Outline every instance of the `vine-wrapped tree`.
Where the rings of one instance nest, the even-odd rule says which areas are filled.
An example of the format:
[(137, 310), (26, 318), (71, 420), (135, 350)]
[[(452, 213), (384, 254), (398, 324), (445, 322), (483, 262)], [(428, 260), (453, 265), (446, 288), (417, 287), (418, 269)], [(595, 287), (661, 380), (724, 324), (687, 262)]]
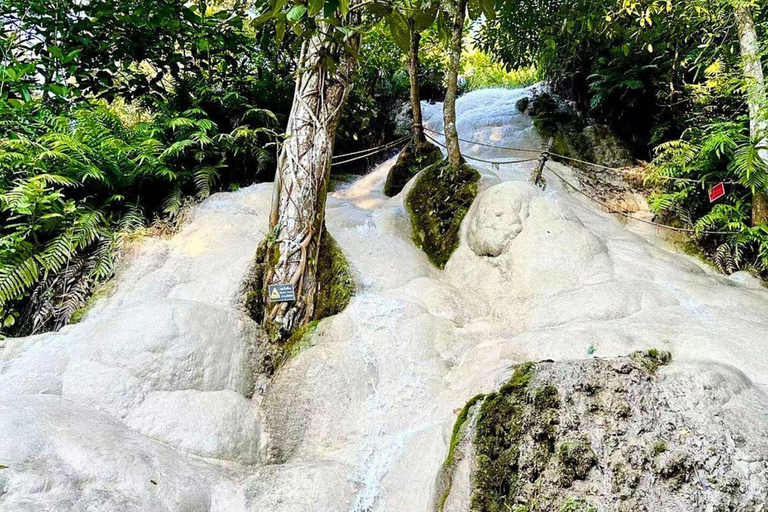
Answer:
[[(284, 18), (278, 18), (276, 24), (278, 39), (282, 39), (286, 22), (293, 25), (294, 32), (306, 34), (299, 58), (294, 98), (283, 145), (278, 162), (270, 221), (271, 234), (267, 248), (264, 279), (265, 309), (264, 322), (267, 329), (283, 339), (312, 319), (318, 290), (317, 267), (321, 238), (324, 232), (324, 214), (336, 128), (352, 84), (361, 37), (352, 29), (359, 23), (360, 13), (354, 6), (344, 1), (334, 4), (312, 1), (308, 6), (297, 3), (288, 10)], [(271, 303), (267, 291), (270, 284), (290, 284), (295, 288), (296, 301)]]

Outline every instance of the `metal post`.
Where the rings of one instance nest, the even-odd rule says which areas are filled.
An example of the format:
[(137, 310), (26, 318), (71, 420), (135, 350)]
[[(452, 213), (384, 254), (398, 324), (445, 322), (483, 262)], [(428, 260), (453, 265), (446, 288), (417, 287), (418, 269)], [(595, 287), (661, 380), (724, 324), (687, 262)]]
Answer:
[(549, 158), (554, 140), (551, 136), (548, 141), (547, 145), (544, 151), (541, 155), (538, 161), (537, 165), (535, 169), (531, 175), (529, 182), (535, 185), (538, 184), (542, 177), (543, 169), (545, 164)]

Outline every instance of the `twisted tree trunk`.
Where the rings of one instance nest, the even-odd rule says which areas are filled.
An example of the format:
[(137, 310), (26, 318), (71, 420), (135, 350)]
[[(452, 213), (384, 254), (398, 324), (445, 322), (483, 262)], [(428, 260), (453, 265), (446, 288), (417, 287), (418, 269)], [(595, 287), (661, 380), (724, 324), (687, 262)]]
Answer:
[(409, 21), (409, 26), (411, 34), (410, 45), (409, 75), (410, 77), (410, 99), (412, 110), (412, 128), (414, 143), (414, 147), (417, 151), (420, 144), (426, 142), (424, 134), (421, 105), (420, 100), (418, 77), (419, 69), (419, 51), (421, 35), (415, 28), (415, 23), (412, 17)]
[[(359, 35), (353, 34), (347, 42), (353, 51), (321, 34), (331, 27), (325, 26), (302, 46), (294, 97), (286, 131), (287, 137), (279, 157), (270, 222), (270, 239), (267, 246), (264, 280), (265, 328), (277, 338), (285, 339), (297, 329), (312, 319), (315, 309), (318, 283), (316, 278), (320, 241), (324, 228), (324, 214), (335, 134), (345, 102), (352, 87), (352, 81), (357, 62), (354, 56), (360, 44)], [(292, 302), (271, 303), (267, 288), (272, 284), (289, 284), (294, 286), (296, 300)], [(357, 21), (351, 19), (356, 14), (350, 14), (344, 22), (347, 26)]]
[[(744, 76), (746, 80), (747, 95), (750, 123), (750, 134), (752, 139), (762, 145), (768, 144), (768, 117), (766, 117), (766, 109), (768, 105), (765, 80), (760, 55), (760, 46), (755, 27), (752, 11), (748, 5), (737, 5), (734, 10), (738, 28)], [(753, 225), (768, 223), (768, 190), (753, 190), (752, 219)], [(760, 156), (768, 164), (768, 151), (761, 151)]]
[(463, 30), (468, 0), (451, 0), (446, 6), (453, 20), (450, 47), (450, 54), (449, 63), (446, 75), (447, 87), (444, 105), (444, 128), (449, 165), (457, 172), (463, 163), (456, 126), (456, 101), (458, 94), (458, 76), (462, 50)]

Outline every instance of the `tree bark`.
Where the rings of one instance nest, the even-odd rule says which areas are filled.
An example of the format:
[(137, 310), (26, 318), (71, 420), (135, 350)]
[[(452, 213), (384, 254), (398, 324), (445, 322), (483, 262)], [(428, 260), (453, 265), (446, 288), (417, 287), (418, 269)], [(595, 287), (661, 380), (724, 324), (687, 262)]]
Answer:
[(449, 63), (446, 75), (447, 89), (444, 104), (444, 130), (449, 164), (454, 170), (458, 170), (463, 163), (456, 126), (456, 101), (458, 94), (458, 76), (462, 50), (463, 36), (463, 30), (468, 0), (453, 0), (446, 5), (453, 20), (449, 54), (450, 52)]
[(421, 35), (415, 28), (414, 19), (409, 19), (409, 26), (411, 34), (410, 45), (410, 58), (409, 65), (410, 87), (410, 97), (413, 123), (412, 128), (414, 143), (414, 149), (417, 150), (420, 144), (426, 141), (424, 134), (422, 112), (421, 108), (418, 77), (419, 69), (419, 52)]
[[(764, 146), (768, 141), (768, 119), (765, 112), (768, 105), (765, 80), (760, 55), (760, 46), (755, 27), (752, 11), (750, 7), (745, 5), (740, 5), (735, 8), (735, 15), (738, 28), (744, 76), (746, 81), (747, 102), (749, 111), (750, 125), (750, 134), (752, 141)], [(753, 225), (768, 223), (768, 190), (753, 190), (752, 219)], [(768, 163), (768, 151), (761, 151), (760, 155), (764, 161)]]
[[(303, 44), (301, 53), (293, 103), (278, 164), (270, 223), (270, 238), (267, 249), (264, 281), (265, 326), (270, 333), (284, 340), (297, 329), (311, 320), (315, 309), (318, 284), (316, 276), (320, 242), (324, 226), (324, 215), (335, 135), (344, 105), (352, 86), (352, 81), (357, 62), (351, 51), (320, 34), (329, 30), (328, 26), (319, 28), (318, 33)], [(297, 298), (294, 302), (271, 303), (267, 287), (272, 284), (292, 284)], [(357, 53), (360, 43), (359, 36), (353, 34), (348, 42)], [(345, 19), (346, 25), (353, 22), (349, 19)], [(331, 58), (337, 65), (329, 64)]]

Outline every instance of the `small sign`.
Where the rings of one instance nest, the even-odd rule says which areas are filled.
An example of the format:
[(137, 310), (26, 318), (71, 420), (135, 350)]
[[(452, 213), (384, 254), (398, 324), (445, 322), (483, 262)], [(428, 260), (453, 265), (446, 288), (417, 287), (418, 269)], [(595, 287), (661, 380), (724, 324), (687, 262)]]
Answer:
[(709, 196), (710, 202), (713, 202), (725, 195), (725, 190), (724, 183), (722, 182), (713, 187), (709, 192)]
[(269, 285), (268, 291), (270, 302), (290, 302), (296, 300), (293, 284), (277, 284), (275, 285)]

